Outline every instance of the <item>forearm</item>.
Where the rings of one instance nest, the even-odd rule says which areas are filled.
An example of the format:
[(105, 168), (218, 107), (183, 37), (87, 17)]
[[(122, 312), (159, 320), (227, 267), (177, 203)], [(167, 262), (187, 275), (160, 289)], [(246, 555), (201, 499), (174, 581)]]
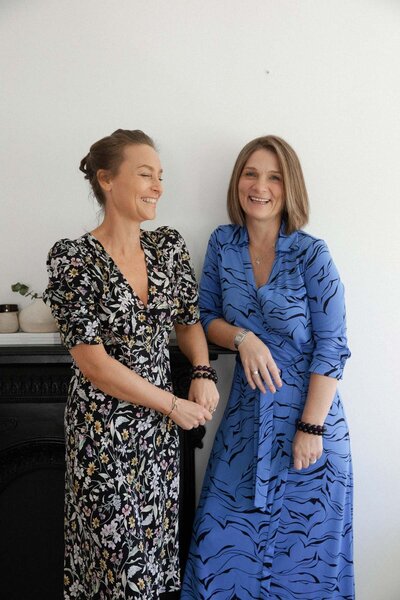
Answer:
[(222, 318), (218, 318), (211, 321), (208, 328), (207, 335), (208, 339), (212, 342), (222, 347), (231, 349), (232, 350), (236, 350), (234, 343), (234, 338), (239, 332), (242, 328), (232, 325), (227, 322)]
[(171, 393), (158, 388), (136, 373), (118, 361), (107, 354), (103, 346), (96, 346), (78, 345), (71, 350), (71, 354), (82, 373), (94, 386), (106, 394), (124, 401), (154, 409), (164, 414), (168, 414), (171, 408)]
[(199, 322), (193, 325), (186, 325), (176, 324), (175, 328), (178, 346), (182, 352), (188, 359), (192, 365), (209, 365), (209, 355), (207, 343), (203, 329)]
[(302, 421), (318, 425), (323, 425), (332, 403), (337, 387), (337, 380), (333, 378), (313, 373), (310, 375), (309, 387), (307, 397), (303, 412), (301, 418)]

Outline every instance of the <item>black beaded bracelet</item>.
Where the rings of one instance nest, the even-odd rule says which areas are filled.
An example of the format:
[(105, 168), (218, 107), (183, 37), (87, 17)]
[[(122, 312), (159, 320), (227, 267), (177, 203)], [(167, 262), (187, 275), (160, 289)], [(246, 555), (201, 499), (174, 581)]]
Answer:
[(299, 418), (296, 422), (296, 429), (306, 433), (323, 436), (326, 431), (326, 426), (324, 425), (317, 425), (303, 422)]
[(191, 370), (192, 373), (198, 371), (203, 371), (211, 373), (216, 374), (216, 372), (214, 368), (210, 366), (206, 366), (196, 365), (192, 367)]
[(216, 374), (217, 373), (212, 373), (204, 371), (196, 371), (191, 373), (191, 380), (203, 378), (204, 379), (208, 379), (214, 381), (214, 383), (218, 383), (218, 378)]

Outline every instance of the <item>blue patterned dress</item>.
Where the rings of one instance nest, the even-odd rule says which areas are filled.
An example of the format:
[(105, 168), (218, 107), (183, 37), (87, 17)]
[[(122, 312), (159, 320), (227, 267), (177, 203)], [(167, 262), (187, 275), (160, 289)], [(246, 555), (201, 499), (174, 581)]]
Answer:
[(354, 598), (352, 546), (352, 470), (348, 430), (340, 396), (336, 393), (325, 423), (327, 427), (322, 458), (305, 470), (297, 471), (293, 469), (292, 448), (296, 419), (301, 416), (307, 393), (310, 374), (315, 373), (340, 379), (346, 359), (351, 355), (347, 346), (343, 287), (325, 242), (299, 230), (286, 236), (282, 225), (276, 247), (276, 257), (268, 282), (257, 290), (248, 249), (249, 242), (246, 228), (227, 224), (216, 229), (210, 239), (201, 283), (200, 304), (203, 325), (206, 329), (213, 319), (222, 318), (234, 325), (249, 329), (267, 344), (282, 374), (283, 386), (276, 394), (253, 391), (248, 384), (238, 355), (229, 400), (214, 443), (195, 520), (194, 532), (181, 596), (182, 600), (250, 600), (258, 599), (291, 600), (349, 600)]

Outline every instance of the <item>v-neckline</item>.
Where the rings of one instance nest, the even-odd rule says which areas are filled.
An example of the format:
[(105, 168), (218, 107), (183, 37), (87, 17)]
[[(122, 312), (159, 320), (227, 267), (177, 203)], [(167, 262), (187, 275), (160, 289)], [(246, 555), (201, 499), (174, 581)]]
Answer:
[(242, 256), (244, 260), (244, 264), (245, 270), (249, 284), (255, 289), (257, 293), (265, 287), (269, 286), (271, 282), (271, 278), (274, 272), (276, 266), (278, 255), (277, 250), (275, 246), (275, 254), (270, 273), (265, 283), (259, 286), (257, 286), (253, 267), (252, 263), (248, 243), (242, 247), (243, 251)]
[(88, 232), (87, 235), (93, 240), (95, 244), (99, 245), (102, 251), (106, 256), (113, 266), (114, 269), (120, 276), (129, 290), (131, 294), (142, 306), (146, 310), (148, 309), (150, 302), (150, 287), (151, 287), (149, 279), (149, 268), (146, 251), (146, 247), (143, 244), (143, 230), (140, 230), (140, 245), (144, 255), (145, 265), (146, 269), (147, 285), (147, 298), (145, 303), (136, 292), (123, 273), (115, 261), (102, 244), (92, 233)]

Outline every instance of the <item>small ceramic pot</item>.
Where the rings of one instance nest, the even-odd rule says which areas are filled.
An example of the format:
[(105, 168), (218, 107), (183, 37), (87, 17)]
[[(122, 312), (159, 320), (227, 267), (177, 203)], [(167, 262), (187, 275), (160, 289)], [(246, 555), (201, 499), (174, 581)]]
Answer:
[(13, 333), (17, 332), (19, 328), (18, 315), (18, 305), (14, 304), (0, 304), (0, 333)]
[(45, 304), (41, 298), (36, 298), (32, 303), (25, 307), (20, 311), (19, 318), (20, 329), (24, 332), (33, 333), (41, 333), (58, 332), (58, 327), (52, 315), (49, 307)]

